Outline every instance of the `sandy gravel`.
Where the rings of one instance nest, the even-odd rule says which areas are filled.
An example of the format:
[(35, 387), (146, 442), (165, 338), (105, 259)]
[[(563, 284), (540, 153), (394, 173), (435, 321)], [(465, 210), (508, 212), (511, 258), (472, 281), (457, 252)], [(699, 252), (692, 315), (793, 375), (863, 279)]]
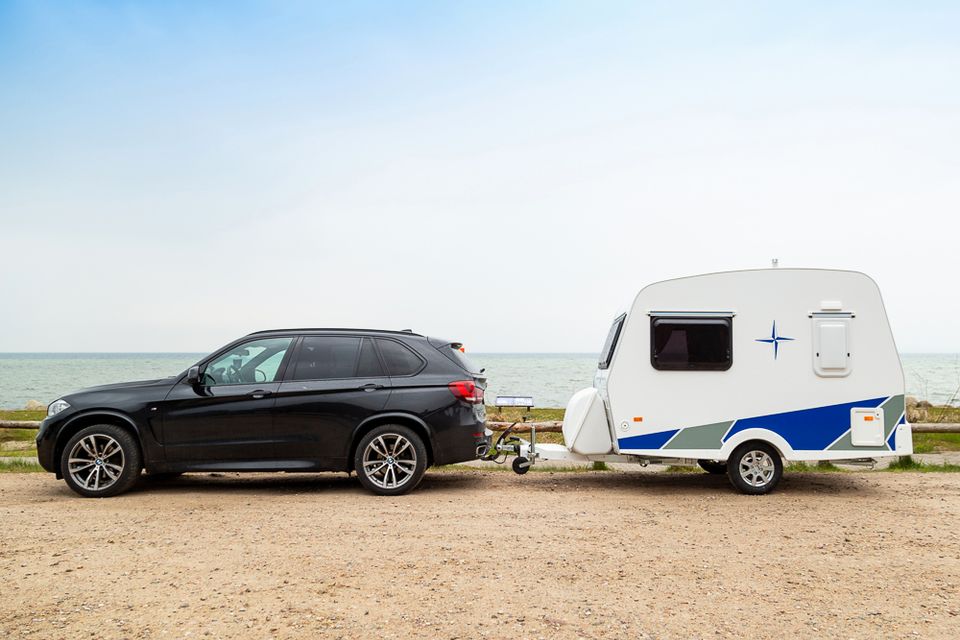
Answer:
[(47, 474), (0, 474), (0, 638), (257, 638), (328, 637), (735, 638), (960, 638), (960, 474), (787, 474), (779, 492), (760, 499), (733, 494), (723, 478), (704, 474), (596, 473), (531, 473), (524, 477), (492, 472), (430, 472), (418, 492), (401, 498), (376, 498), (342, 475), (191, 475), (108, 500), (81, 500)]

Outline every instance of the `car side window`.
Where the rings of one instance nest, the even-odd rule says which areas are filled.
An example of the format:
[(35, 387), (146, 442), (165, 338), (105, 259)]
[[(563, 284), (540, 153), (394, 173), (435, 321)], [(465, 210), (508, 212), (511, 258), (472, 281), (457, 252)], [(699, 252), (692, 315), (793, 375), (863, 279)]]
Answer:
[(393, 376), (398, 376), (411, 375), (418, 372), (423, 367), (424, 363), (421, 357), (416, 354), (409, 348), (394, 340), (382, 339), (376, 339), (387, 368), (388, 375)]
[(385, 375), (383, 367), (377, 354), (372, 339), (364, 337), (360, 351), (359, 360), (357, 368), (356, 377), (381, 377)]
[(293, 339), (287, 338), (270, 338), (250, 341), (234, 347), (207, 365), (203, 375), (203, 383), (208, 386), (215, 386), (237, 384), (252, 384), (276, 381), (284, 357)]
[(361, 338), (344, 336), (309, 336), (303, 338), (294, 363), (292, 375), (287, 377), (291, 380), (315, 380), (349, 378), (356, 377), (361, 348)]

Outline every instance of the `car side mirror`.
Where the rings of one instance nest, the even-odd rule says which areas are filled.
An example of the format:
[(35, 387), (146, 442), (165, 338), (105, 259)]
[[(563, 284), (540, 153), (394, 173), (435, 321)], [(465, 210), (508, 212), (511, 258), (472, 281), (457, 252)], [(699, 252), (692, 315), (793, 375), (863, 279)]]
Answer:
[(199, 384), (200, 380), (200, 366), (192, 366), (188, 371), (186, 378), (186, 381), (188, 384), (195, 385)]

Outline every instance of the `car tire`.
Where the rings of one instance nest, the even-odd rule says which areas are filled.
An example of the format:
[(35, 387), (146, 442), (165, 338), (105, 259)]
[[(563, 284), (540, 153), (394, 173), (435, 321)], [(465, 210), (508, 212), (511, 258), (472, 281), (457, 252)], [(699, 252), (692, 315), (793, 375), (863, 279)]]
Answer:
[(368, 490), (378, 495), (398, 495), (411, 491), (419, 485), (428, 465), (427, 450), (421, 437), (408, 426), (389, 424), (376, 427), (361, 438), (356, 448), (354, 459), (354, 468), (361, 483)]
[(779, 453), (774, 447), (767, 443), (759, 441), (753, 441), (744, 443), (737, 447), (727, 461), (727, 473), (730, 481), (736, 489), (743, 493), (753, 495), (760, 495), (768, 493), (774, 489), (782, 477), (783, 471), (783, 463)]
[(719, 475), (727, 473), (727, 463), (714, 460), (699, 459), (697, 463), (703, 470), (712, 475)]
[(90, 426), (80, 430), (69, 439), (63, 449), (60, 459), (60, 471), (67, 485), (75, 492), (84, 497), (111, 497), (127, 491), (137, 483), (142, 466), (142, 460), (139, 444), (130, 432), (115, 425), (103, 424)]

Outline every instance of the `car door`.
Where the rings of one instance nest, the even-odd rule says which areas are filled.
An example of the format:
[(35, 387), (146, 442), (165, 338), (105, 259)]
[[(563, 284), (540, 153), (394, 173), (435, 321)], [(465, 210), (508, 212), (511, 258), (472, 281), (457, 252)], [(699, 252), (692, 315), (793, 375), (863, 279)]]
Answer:
[(385, 372), (373, 341), (368, 337), (340, 335), (309, 335), (302, 337), (278, 391), (274, 411), (274, 426), (278, 456), (283, 459), (309, 462), (308, 466), (334, 470), (345, 469), (353, 433), (359, 424), (385, 407), (390, 393), (390, 381)]
[(252, 340), (236, 345), (214, 356), (201, 370), (200, 382), (196, 384), (180, 383), (173, 388), (162, 405), (162, 437), (167, 461), (209, 463), (236, 461), (268, 461), (275, 457), (272, 414), (282, 373), (292, 351), (293, 337), (271, 337)]

